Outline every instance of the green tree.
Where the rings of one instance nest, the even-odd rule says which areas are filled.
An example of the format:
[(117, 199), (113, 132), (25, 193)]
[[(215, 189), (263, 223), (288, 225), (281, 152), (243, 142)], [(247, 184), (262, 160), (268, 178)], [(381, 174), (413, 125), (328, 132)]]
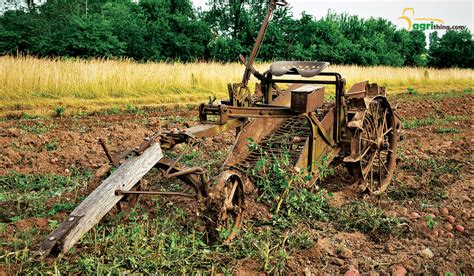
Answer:
[(467, 30), (457, 31), (446, 31), (445, 35), (439, 38), (437, 32), (432, 33), (430, 36), (429, 61), (429, 66), (444, 68), (451, 67), (470, 68), (474, 68), (474, 51), (473, 53), (474, 43), (471, 33)]
[(147, 24), (144, 12), (141, 7), (129, 1), (127, 1), (120, 3), (107, 3), (102, 6), (102, 16), (108, 19), (112, 28), (112, 32), (118, 39), (118, 40), (124, 44), (124, 51), (123, 55), (130, 57), (136, 60), (142, 60), (149, 57), (150, 45), (146, 39), (147, 31)]
[(62, 55), (78, 57), (104, 57), (119, 56), (123, 54), (124, 50), (124, 43), (120, 42), (117, 37), (113, 35), (111, 26), (109, 22), (101, 17), (93, 15), (87, 18), (76, 16), (71, 16), (68, 23), (64, 29), (63, 38), (58, 42), (57, 46), (58, 52), (62, 53)]

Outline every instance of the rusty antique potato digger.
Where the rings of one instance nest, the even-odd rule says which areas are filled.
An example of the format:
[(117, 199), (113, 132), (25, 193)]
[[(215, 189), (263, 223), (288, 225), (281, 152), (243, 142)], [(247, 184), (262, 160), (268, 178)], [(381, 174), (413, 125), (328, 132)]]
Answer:
[[(96, 174), (90, 186), (98, 186), (42, 243), (37, 253), (40, 258), (66, 252), (76, 244), (80, 238), (103, 218), (115, 205), (121, 209), (134, 207), (139, 195), (153, 195), (194, 198), (199, 206), (210, 211), (208, 232), (218, 228), (230, 231), (225, 243), (236, 237), (244, 218), (246, 195), (253, 192), (246, 183), (253, 181), (244, 174), (250, 168), (254, 167), (259, 157), (259, 151), (253, 150), (247, 145), (251, 140), (270, 155), (286, 151), (291, 166), (312, 176), (310, 185), (318, 180), (322, 165), (331, 163), (337, 156), (345, 165), (359, 190), (371, 194), (379, 194), (385, 191), (390, 182), (396, 167), (396, 154), (400, 123), (388, 101), (383, 87), (365, 82), (355, 84), (346, 92), (345, 81), (339, 73), (324, 72), (330, 63), (317, 61), (283, 61), (273, 63), (267, 72), (260, 73), (254, 69), (253, 65), (273, 12), (277, 7), (286, 5), (285, 1), (270, 0), (269, 6), (250, 58), (239, 57), (245, 68), (242, 83), (228, 85), (229, 99), (217, 103), (202, 104), (199, 108), (200, 125), (178, 131), (157, 133), (146, 138), (139, 146), (116, 157), (111, 156), (104, 141), (100, 141), (109, 161)], [(204, 138), (214, 136), (233, 129), (238, 133), (235, 142), (216, 179), (210, 180), (206, 171), (198, 167), (187, 168), (178, 164), (186, 150)], [(192, 188), (190, 193), (179, 192), (146, 191), (139, 189), (142, 178), (153, 168), (157, 168), (162, 172), (164, 179), (177, 179)], [(163, 150), (172, 151), (178, 145), (184, 145), (184, 149), (175, 160), (164, 157)], [(333, 86), (336, 93), (332, 101), (325, 102), (325, 88)], [(252, 94), (248, 84), (251, 74), (259, 80)]]

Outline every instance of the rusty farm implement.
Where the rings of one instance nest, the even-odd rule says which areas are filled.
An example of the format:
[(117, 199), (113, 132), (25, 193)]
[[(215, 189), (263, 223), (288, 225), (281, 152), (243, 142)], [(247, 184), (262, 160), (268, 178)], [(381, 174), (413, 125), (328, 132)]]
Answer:
[[(42, 243), (38, 252), (41, 258), (69, 250), (116, 205), (118, 209), (133, 208), (140, 195), (149, 195), (194, 198), (197, 206), (204, 209), (209, 232), (219, 229), (227, 229), (229, 233), (224, 242), (233, 240), (245, 219), (247, 195), (254, 192), (249, 184), (254, 180), (246, 175), (249, 168), (254, 168), (262, 151), (276, 156), (284, 151), (292, 167), (311, 176), (310, 185), (320, 178), (321, 168), (337, 159), (344, 163), (360, 192), (379, 194), (385, 191), (391, 180), (396, 166), (396, 154), (400, 123), (386, 97), (385, 88), (364, 81), (354, 85), (347, 91), (345, 79), (338, 73), (325, 71), (330, 63), (317, 61), (282, 61), (273, 63), (267, 71), (260, 73), (253, 66), (273, 11), (279, 6), (287, 5), (285, 1), (271, 0), (264, 20), (251, 55), (247, 58), (240, 56), (240, 60), (245, 66), (245, 72), (241, 83), (228, 85), (229, 99), (216, 103), (202, 104), (199, 108), (200, 125), (182, 130), (158, 133), (147, 138), (135, 148), (115, 157), (110, 154), (103, 140), (101, 144), (110, 163), (99, 169), (90, 185), (96, 188)], [(186, 167), (179, 164), (186, 150), (204, 138), (218, 135), (229, 130), (237, 130), (236, 140), (217, 177), (210, 180), (210, 173), (199, 167)], [(189, 193), (179, 192), (146, 191), (140, 189), (142, 178), (153, 168), (160, 170), (164, 179), (176, 179), (191, 188)], [(165, 158), (164, 151), (172, 151), (179, 145), (185, 146), (176, 159)], [(325, 89), (332, 86), (335, 93), (332, 101), (325, 101)], [(252, 74), (259, 81), (251, 93), (248, 83)], [(258, 145), (259, 151), (249, 147), (249, 141)]]

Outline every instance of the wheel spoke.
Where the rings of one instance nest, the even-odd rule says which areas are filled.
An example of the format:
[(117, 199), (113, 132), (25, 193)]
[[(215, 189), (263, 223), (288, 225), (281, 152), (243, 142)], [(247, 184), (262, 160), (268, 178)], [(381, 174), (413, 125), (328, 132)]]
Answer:
[(382, 159), (380, 153), (380, 151), (377, 151), (379, 162), (379, 183), (377, 184), (381, 185), (382, 183)]
[(229, 203), (231, 203), (233, 198), (238, 185), (238, 181), (235, 180), (233, 184), (233, 186), (230, 194), (228, 198), (227, 199)]
[(361, 139), (367, 142), (369, 142), (375, 144), (376, 144), (376, 142), (372, 140), (364, 138), (365, 137), (361, 137)]
[[(386, 109), (383, 116), (382, 121), (382, 123), (381, 128), (378, 134), (382, 134), (386, 126), (386, 119), (387, 109)], [(382, 138), (385, 135), (381, 135)]]
[(375, 154), (373, 154), (370, 159), (368, 163), (366, 169), (365, 167), (364, 178), (366, 178), (369, 172), (373, 170), (372, 169), (375, 157)]
[(371, 186), (373, 188), (374, 181), (373, 176), (373, 171), (374, 173), (373, 166), (370, 171), (371, 173), (370, 187)]
[(367, 148), (364, 152), (360, 157), (362, 159), (367, 153), (371, 148), (372, 147), (367, 147)]
[(382, 137), (386, 136), (389, 132), (391, 132), (393, 128), (391, 127), (384, 133), (383, 133)]
[(388, 175), (389, 173), (389, 171), (384, 162), (382, 162), (382, 164), (384, 168), (387, 173)]

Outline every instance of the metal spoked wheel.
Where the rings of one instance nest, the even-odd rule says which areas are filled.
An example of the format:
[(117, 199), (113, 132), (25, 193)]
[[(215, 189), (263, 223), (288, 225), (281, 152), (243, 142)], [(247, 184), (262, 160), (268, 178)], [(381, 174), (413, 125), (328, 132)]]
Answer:
[(384, 192), (387, 188), (395, 171), (396, 165), (396, 151), (398, 142), (395, 118), (393, 112), (385, 98), (376, 98), (370, 102), (369, 107), (364, 116), (362, 128), (356, 131), (356, 137), (358, 140), (358, 151), (360, 155), (360, 159), (357, 177), (364, 182), (366, 190), (372, 194), (379, 194)]
[(244, 210), (244, 192), (242, 180), (239, 175), (231, 171), (226, 171), (219, 176), (216, 184), (212, 190), (210, 201), (208, 205), (209, 220), (208, 227), (208, 232), (212, 240), (216, 240), (220, 236), (224, 244), (228, 243), (236, 237), (242, 225)]

